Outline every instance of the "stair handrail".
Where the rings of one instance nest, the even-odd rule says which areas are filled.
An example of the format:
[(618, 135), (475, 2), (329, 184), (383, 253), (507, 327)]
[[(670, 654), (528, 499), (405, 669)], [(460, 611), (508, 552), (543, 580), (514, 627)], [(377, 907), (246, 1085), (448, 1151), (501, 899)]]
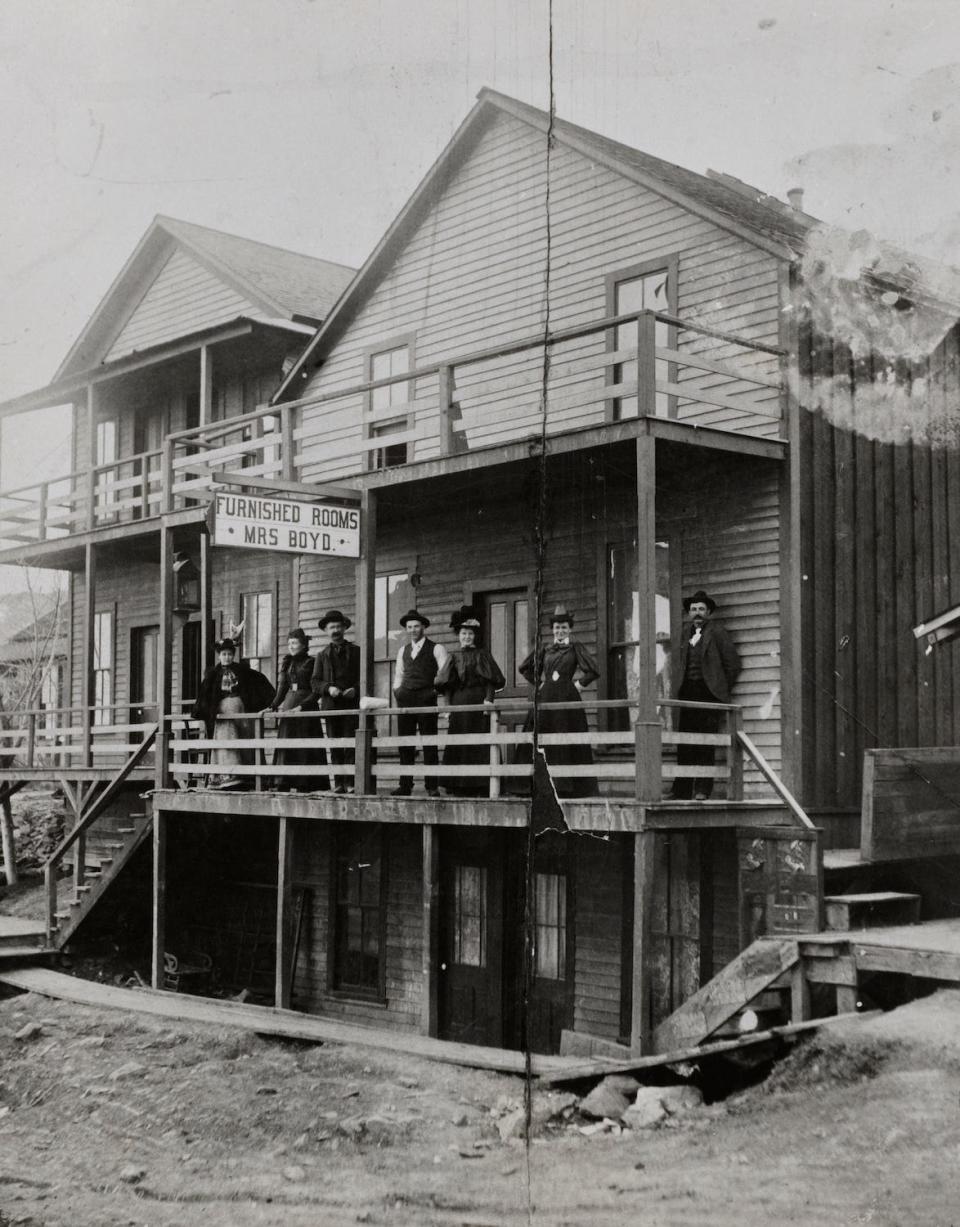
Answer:
[(111, 780), (105, 789), (71, 830), (60, 842), (47, 859), (44, 866), (47, 936), (50, 941), (56, 924), (56, 906), (57, 902), (55, 869), (65, 854), (79, 840), (83, 837), (134, 769), (153, 746), (157, 736), (159, 724), (154, 724), (149, 727), (143, 740)]
[(740, 729), (736, 735), (740, 743), (763, 776), (780, 797), (797, 820), (797, 825), (810, 830), (816, 829), (814, 824), (747, 733)]

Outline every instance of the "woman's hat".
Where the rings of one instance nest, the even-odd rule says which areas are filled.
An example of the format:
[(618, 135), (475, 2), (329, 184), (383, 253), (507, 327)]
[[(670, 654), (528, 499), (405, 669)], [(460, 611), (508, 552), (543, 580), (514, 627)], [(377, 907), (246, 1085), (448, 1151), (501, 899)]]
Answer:
[(685, 612), (689, 612), (690, 608), (693, 603), (704, 603), (712, 614), (716, 608), (716, 602), (702, 589), (697, 591), (690, 596), (683, 599), (682, 605)]
[(574, 622), (573, 615), (569, 612), (564, 604), (560, 603), (555, 608), (550, 620), (551, 624), (559, 622), (566, 622), (573, 628)]
[(214, 644), (214, 648), (217, 653), (224, 651), (229, 651), (236, 654), (237, 650), (237, 646), (234, 639), (227, 637)]
[(305, 645), (309, 645), (310, 637), (306, 634), (302, 628), (298, 627), (291, 630), (288, 634), (287, 639), (290, 640), (297, 640), (301, 642)]
[(480, 622), (473, 607), (468, 605), (461, 605), (461, 607), (451, 615), (450, 624), (450, 628), (457, 633), (464, 627), (472, 628), (476, 631), (480, 629)]
[(318, 622), (318, 627), (324, 631), (330, 622), (338, 622), (342, 623), (345, 629), (349, 629), (352, 624), (351, 620), (347, 617), (339, 610), (334, 609), (327, 612)]
[(404, 614), (399, 620), (399, 625), (405, 629), (408, 622), (414, 620), (421, 622), (425, 628), (430, 625), (430, 620), (424, 615), (415, 609), (411, 609)]

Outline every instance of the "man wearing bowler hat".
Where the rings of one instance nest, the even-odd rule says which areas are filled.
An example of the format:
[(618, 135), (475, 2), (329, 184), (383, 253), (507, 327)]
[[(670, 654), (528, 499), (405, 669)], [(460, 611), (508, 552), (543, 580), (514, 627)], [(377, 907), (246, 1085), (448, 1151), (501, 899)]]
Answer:
[[(687, 619), (679, 647), (676, 674), (679, 682), (675, 695), (677, 699), (703, 703), (729, 703), (733, 686), (740, 672), (740, 658), (732, 639), (723, 626), (712, 618), (717, 604), (705, 591), (699, 590), (682, 602)], [(716, 733), (720, 726), (721, 713), (695, 708), (681, 708), (677, 728), (679, 732)], [(672, 792), (673, 800), (704, 800), (710, 797), (713, 787), (713, 778), (677, 777)], [(677, 766), (714, 765), (713, 746), (680, 745), (677, 749)]]
[[(339, 610), (334, 609), (327, 612), (318, 622), (319, 628), (328, 634), (328, 643), (315, 657), (311, 691), (319, 701), (321, 711), (328, 713), (359, 708), (361, 653), (359, 646), (346, 640), (345, 633), (352, 625), (351, 620)], [(325, 715), (326, 735), (330, 738), (354, 737), (360, 718), (356, 715), (335, 716)], [(354, 766), (354, 749), (337, 747), (330, 750), (330, 759), (334, 766)], [(353, 792), (353, 780), (343, 773), (333, 772), (334, 793)]]
[[(408, 642), (401, 647), (397, 659), (394, 680), (394, 696), (398, 707), (416, 707), (437, 706), (436, 676), (449, 656), (445, 648), (426, 637), (425, 632), (430, 623), (428, 618), (413, 608), (400, 618), (400, 624), (407, 633)], [(401, 713), (397, 720), (399, 737), (412, 737), (418, 732), (423, 736), (437, 737), (438, 727), (437, 713)], [(438, 747), (434, 744), (423, 746), (424, 767), (436, 766), (438, 762)], [(413, 766), (416, 755), (415, 746), (400, 746), (400, 766)], [(394, 796), (410, 796), (413, 784), (412, 776), (402, 774)], [(438, 777), (428, 775), (424, 781), (427, 794), (432, 797), (439, 797)]]

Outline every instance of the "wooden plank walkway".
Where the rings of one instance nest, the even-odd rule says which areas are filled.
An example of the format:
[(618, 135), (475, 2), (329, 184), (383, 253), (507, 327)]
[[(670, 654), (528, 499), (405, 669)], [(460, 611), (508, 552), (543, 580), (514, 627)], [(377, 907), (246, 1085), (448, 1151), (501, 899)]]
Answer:
[(801, 955), (806, 948), (822, 945), (847, 948), (859, 971), (887, 971), (918, 977), (960, 982), (960, 917), (927, 921), (916, 924), (804, 935), (798, 938)]
[[(435, 1061), (518, 1075), (525, 1073), (525, 1056), (520, 1052), (462, 1044), (428, 1037), (349, 1024), (291, 1011), (148, 989), (126, 989), (69, 976), (59, 972), (37, 968), (0, 970), (0, 983), (54, 998), (105, 1009), (119, 1009), (188, 1022), (197, 1022), (220, 1026), (233, 1026), (263, 1034), (393, 1051)], [(531, 1057), (532, 1074), (545, 1078), (582, 1065), (582, 1059), (536, 1055)]]

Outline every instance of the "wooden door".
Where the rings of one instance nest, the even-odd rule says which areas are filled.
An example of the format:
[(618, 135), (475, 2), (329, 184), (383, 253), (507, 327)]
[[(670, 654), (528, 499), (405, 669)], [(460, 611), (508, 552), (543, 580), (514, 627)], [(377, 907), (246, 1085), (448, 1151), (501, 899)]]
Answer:
[(438, 1037), (465, 1043), (493, 1046), (502, 1046), (503, 845), (500, 832), (445, 828), (440, 834), (440, 900), (438, 1000)]
[(131, 631), (130, 716), (131, 723), (148, 723), (156, 720), (158, 712), (159, 652), (159, 626), (134, 627)]
[(531, 649), (531, 603), (528, 589), (524, 587), (475, 593), (473, 599), (483, 624), (482, 641), (499, 665), (507, 682), (497, 697), (504, 698), (527, 697), (530, 685), (518, 674), (517, 668)]

